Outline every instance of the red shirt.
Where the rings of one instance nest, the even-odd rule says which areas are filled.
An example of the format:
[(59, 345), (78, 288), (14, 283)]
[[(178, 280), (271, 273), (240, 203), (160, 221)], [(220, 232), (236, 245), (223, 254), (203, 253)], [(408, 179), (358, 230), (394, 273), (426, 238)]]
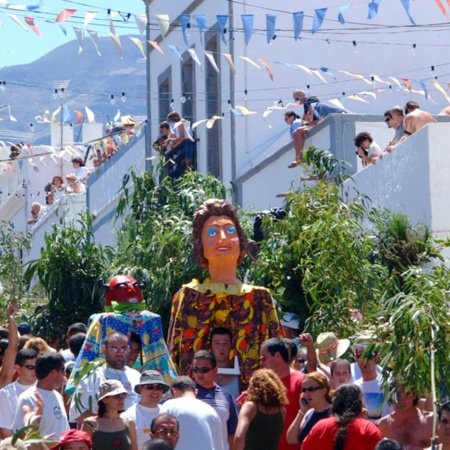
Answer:
[(285, 405), (286, 411), (286, 417), (282, 434), (279, 446), (279, 450), (299, 450), (301, 447), (299, 443), (295, 444), (288, 444), (286, 440), (286, 436), (288, 428), (294, 420), (300, 408), (300, 399), (302, 384), (304, 373), (297, 371), (291, 371), (290, 375), (281, 379), (282, 382), (287, 390), (287, 397), (289, 401), (289, 404)]
[[(347, 425), (347, 435), (344, 447), (345, 450), (374, 450), (377, 444), (381, 439), (381, 433), (377, 426), (366, 419), (358, 418)], [(332, 450), (336, 434), (340, 426), (332, 416), (330, 418), (319, 421), (312, 429), (303, 442), (302, 450)]]

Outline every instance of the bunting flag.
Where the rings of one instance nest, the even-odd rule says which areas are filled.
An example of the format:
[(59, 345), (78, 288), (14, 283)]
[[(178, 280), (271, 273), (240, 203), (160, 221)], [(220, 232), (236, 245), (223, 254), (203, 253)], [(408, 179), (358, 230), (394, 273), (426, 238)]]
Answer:
[(72, 121), (72, 117), (69, 109), (68, 106), (64, 105), (63, 110), (63, 122), (67, 124), (71, 123)]
[(304, 12), (295, 12), (293, 13), (294, 31), (294, 39), (297, 41), (302, 31), (303, 27)]
[(28, 31), (25, 25), (18, 19), (16, 15), (12, 14), (7, 14), (10, 18), (20, 26), (26, 31)]
[(338, 15), (338, 21), (343, 25), (345, 25), (345, 19), (342, 13), (352, 5), (351, 3), (349, 4), (339, 6)]
[(186, 47), (189, 47), (188, 39), (187, 38), (187, 30), (190, 25), (190, 23), (191, 15), (187, 14), (181, 14), (180, 17), (180, 22), (181, 24), (183, 37)]
[(214, 115), (213, 117), (208, 120), (207, 119), (206, 127), (207, 129), (211, 129), (214, 125), (217, 120), (222, 120), (223, 118), (224, 117)]
[(9, 116), (9, 120), (13, 122), (17, 122), (17, 119), (14, 118), (11, 113), (11, 109), (9, 105), (8, 104)]
[(377, 16), (379, 4), (381, 3), (381, 0), (371, 0), (371, 1), (368, 6), (369, 10), (368, 11), (368, 15), (367, 19), (372, 19)]
[(78, 125), (83, 123), (83, 115), (81, 111), (77, 110), (73, 111), (76, 113), (76, 119), (75, 124), (77, 124)]
[(228, 15), (218, 15), (216, 16), (220, 31), (222, 41), (226, 44), (227, 44), (227, 42), (225, 38), (226, 24), (226, 23), (228, 19)]
[(329, 100), (328, 101), (328, 102), (339, 108), (343, 109), (344, 110), (346, 109), (339, 99), (338, 98), (334, 98)]
[(409, 9), (409, 0), (401, 0), (403, 6), (406, 12), (411, 23), (411, 24), (415, 25), (415, 23), (410, 14)]
[(156, 17), (157, 18), (161, 34), (163, 38), (167, 35), (170, 25), (170, 21), (169, 16), (168, 14), (157, 14)]
[(239, 58), (240, 58), (257, 68), (260, 69), (261, 69), (261, 67), (248, 57), (244, 56), (239, 56)]
[(273, 71), (272, 70), (266, 61), (262, 59), (258, 59), (259, 62), (265, 67), (269, 74), (271, 80), (273, 81), (274, 79)]
[(64, 22), (66, 21), (75, 14), (76, 10), (72, 9), (64, 9), (57, 17), (55, 20), (55, 22), (59, 23), (60, 22)]
[(370, 102), (362, 98), (356, 94), (348, 94), (347, 97), (349, 99), (356, 100), (361, 102), (370, 103)]
[(141, 52), (145, 60), (146, 58), (147, 60), (142, 43), (140, 40), (140, 39), (133, 37), (129, 36), (129, 39), (133, 42), (134, 42)]
[(206, 24), (207, 17), (205, 16), (207, 15), (195, 15), (194, 18), (195, 18), (200, 35), (200, 40), (202, 46), (203, 44), (203, 31)]
[(85, 27), (97, 16), (98, 12), (99, 11), (86, 11), (85, 15), (84, 22), (83, 26)]
[(248, 45), (253, 33), (254, 21), (254, 15), (252, 14), (242, 14), (241, 17), (243, 25), (244, 35), (245, 41), (247, 45)]
[(73, 27), (79, 46), (79, 48), (78, 53), (80, 54), (83, 50), (83, 30), (80, 28)]
[(237, 109), (231, 107), (229, 108), (232, 114), (236, 116), (244, 116), (243, 112)]
[(274, 39), (275, 33), (275, 21), (276, 23), (277, 14), (266, 14), (266, 26), (267, 32), (266, 30), (268, 44), (272, 43), (270, 42)]
[(373, 81), (384, 84), (390, 84), (387, 82), (382, 80), (379, 76), (375, 74), (372, 74), (370, 75), (373, 80)]
[(310, 69), (312, 74), (316, 76), (322, 81), (327, 84), (328, 82), (326, 80), (317, 69)]
[(237, 105), (239, 106), (235, 106), (235, 109), (239, 111), (245, 116), (250, 115), (257, 114), (257, 111), (251, 111), (246, 108), (246, 107)]
[(180, 51), (177, 46), (172, 44), (168, 44), (168, 46), (181, 61), (183, 61), (183, 58)]
[(449, 20), (449, 18), (446, 11), (444, 6), (441, 1), (442, 0), (435, 0), (436, 3), (439, 8), (446, 19)]
[(61, 24), (58, 24), (60, 28), (64, 34), (66, 37), (67, 35), (67, 31), (65, 27)]
[(204, 50), (205, 55), (213, 67), (216, 72), (219, 73), (220, 73), (220, 71), (214, 59), (212, 52), (208, 51)]
[(409, 91), (411, 94), (412, 86), (410, 82), (409, 79), (401, 78), (401, 80), (405, 86)]
[(115, 114), (113, 121), (114, 119), (114, 122), (120, 121), (119, 120), (121, 116), (120, 108), (119, 110), (118, 108), (116, 115)]
[(117, 52), (118, 52), (120, 58), (122, 59), (123, 57), (123, 52), (122, 47), (119, 36), (118, 35), (110, 34), (110, 36), (112, 40)]
[(421, 80), (417, 80), (418, 84), (421, 86), (424, 91), (425, 96), (428, 100), (428, 92), (426, 88), (425, 83)]
[(97, 52), (98, 56), (101, 56), (101, 54), (98, 47), (98, 35), (96, 31), (92, 30), (87, 30), (87, 31), (89, 34)]
[(198, 121), (197, 120), (194, 124), (193, 122), (191, 129), (194, 130), (199, 126), (197, 125), (199, 125), (208, 121), (210, 119), (203, 119)]
[(187, 51), (190, 55), (194, 62), (200, 67), (202, 66), (200, 59), (199, 59), (195, 50), (195, 49), (192, 48), (188, 48)]
[(315, 11), (313, 25), (312, 30), (312, 34), (315, 34), (320, 28), (323, 22), (326, 13), (328, 8), (322, 8), (320, 9), (316, 9)]
[(163, 55), (165, 55), (165, 53), (164, 52), (156, 41), (153, 41), (149, 40), (148, 42), (158, 51)]
[(313, 75), (310, 69), (302, 65), (296, 64), (294, 64), (294, 66), (306, 72), (307, 74), (312, 75)]
[(23, 11), (27, 9), (26, 5), (18, 5), (7, 3), (6, 2), (6, 7), (11, 10)]
[(145, 14), (134, 14), (135, 21), (142, 37), (145, 34), (147, 25), (147, 18)]
[(222, 55), (226, 60), (230, 67), (233, 73), (233, 75), (236, 75), (236, 68), (235, 68), (233, 60), (231, 54), (222, 53)]
[(450, 104), (450, 99), (448, 95), (447, 95), (445, 91), (438, 81), (433, 81), (432, 83), (438, 91), (442, 93)]
[(113, 17), (114, 13), (112, 12), (110, 12), (109, 15), (109, 22), (110, 34), (115, 35), (116, 35), (115, 28), (113, 22)]
[(34, 19), (29, 17), (25, 17), (24, 19), (25, 21), (30, 27), (38, 36), (42, 36), (42, 32), (35, 26)]
[(358, 93), (359, 94), (366, 96), (372, 96), (376, 101), (376, 94), (373, 92), (363, 91)]
[(321, 67), (320, 70), (335, 80), (336, 78), (334, 74), (327, 68), (325, 67)]
[(95, 123), (95, 116), (93, 112), (86, 106), (85, 105), (85, 110), (87, 119), (89, 124)]
[(403, 88), (400, 82), (397, 78), (393, 77), (389, 77), (400, 89), (403, 93)]
[(373, 86), (373, 82), (369, 80), (359, 73), (352, 72), (348, 72), (343, 70), (338, 70), (338, 72), (343, 73), (352, 77), (356, 79), (358, 79), (372, 86)]

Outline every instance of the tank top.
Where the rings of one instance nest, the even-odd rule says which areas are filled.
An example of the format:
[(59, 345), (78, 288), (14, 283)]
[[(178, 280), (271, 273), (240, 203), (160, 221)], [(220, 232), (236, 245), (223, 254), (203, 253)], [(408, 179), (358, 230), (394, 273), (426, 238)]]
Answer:
[(245, 450), (278, 450), (279, 443), (284, 425), (283, 417), (280, 410), (274, 414), (268, 414), (261, 412), (258, 407), (255, 417), (251, 422), (245, 438)]
[(93, 445), (92, 450), (131, 450), (131, 442), (128, 425), (126, 425), (124, 429), (119, 431), (109, 432), (98, 430), (95, 427), (93, 423), (89, 421), (85, 421), (94, 431), (92, 438)]

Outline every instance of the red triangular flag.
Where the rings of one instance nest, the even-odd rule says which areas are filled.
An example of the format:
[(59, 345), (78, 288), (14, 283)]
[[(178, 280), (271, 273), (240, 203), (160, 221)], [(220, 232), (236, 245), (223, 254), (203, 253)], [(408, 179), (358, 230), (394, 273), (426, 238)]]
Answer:
[(75, 14), (76, 10), (72, 9), (64, 9), (57, 17), (55, 21), (56, 22), (64, 22)]

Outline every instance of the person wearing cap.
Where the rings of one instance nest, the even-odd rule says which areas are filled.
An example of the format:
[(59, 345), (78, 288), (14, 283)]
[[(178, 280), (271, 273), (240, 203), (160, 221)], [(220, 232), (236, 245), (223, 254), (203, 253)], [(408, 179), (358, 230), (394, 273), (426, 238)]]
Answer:
[(30, 324), (26, 322), (21, 322), (17, 327), (18, 333), (19, 331), (20, 336), (26, 335), (30, 335), (32, 331)]
[(14, 369), (18, 376), (17, 380), (0, 390), (0, 408), (1, 412), (0, 417), (0, 437), (4, 438), (11, 435), (10, 431), (14, 416), (19, 395), (32, 386), (36, 384), (36, 371), (35, 373), (37, 352), (31, 349), (23, 349), (18, 352), (16, 357)]
[(379, 344), (372, 332), (364, 332), (357, 337), (352, 347), (357, 364), (361, 372), (361, 377), (353, 383), (362, 390), (368, 412), (368, 418), (373, 422), (385, 416), (393, 411), (393, 407), (389, 403), (386, 398), (384, 389), (382, 386), (382, 377), (377, 371), (377, 363), (380, 357), (379, 352)]
[(91, 450), (92, 446), (92, 441), (90, 436), (87, 432), (79, 430), (74, 429), (70, 429), (63, 432), (58, 443), (50, 448), (50, 450)]
[(129, 396), (121, 381), (112, 379), (103, 381), (99, 386), (98, 409), (98, 414), (84, 420), (82, 430), (87, 432), (92, 439), (92, 450), (138, 450), (135, 425), (133, 421), (121, 416), (125, 409), (125, 398)]
[(170, 386), (164, 382), (162, 375), (158, 371), (152, 370), (142, 372), (139, 384), (135, 385), (134, 391), (140, 395), (140, 400), (138, 404), (133, 405), (125, 411), (122, 416), (131, 420), (135, 423), (138, 447), (141, 448), (144, 443), (150, 439), (150, 425), (152, 421), (160, 412), (160, 402), (164, 393), (170, 391)]

